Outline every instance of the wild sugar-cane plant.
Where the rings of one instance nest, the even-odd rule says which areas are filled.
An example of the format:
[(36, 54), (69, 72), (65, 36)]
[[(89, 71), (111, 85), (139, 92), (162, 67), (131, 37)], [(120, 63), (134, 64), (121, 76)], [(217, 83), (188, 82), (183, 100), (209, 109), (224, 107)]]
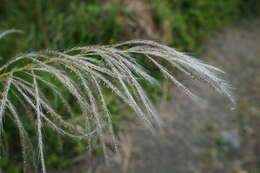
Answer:
[[(175, 67), (192, 79), (196, 79), (207, 84), (212, 87), (221, 94), (226, 96), (234, 103), (231, 91), (232, 88), (229, 83), (220, 77), (224, 72), (217, 68), (185, 54), (177, 51), (172, 48), (153, 41), (143, 40), (133, 40), (111, 45), (76, 47), (65, 51), (51, 50), (47, 50), (18, 55), (12, 58), (6, 63), (0, 67), (0, 80), (1, 90), (0, 113), (0, 120), (1, 136), (5, 135), (3, 127), (5, 117), (9, 117), (16, 125), (19, 131), (21, 145), (24, 162), (24, 172), (31, 167), (26, 165), (30, 146), (32, 146), (31, 140), (26, 128), (21, 118), (22, 114), (21, 111), (27, 111), (26, 115), (32, 124), (37, 135), (38, 147), (41, 169), (42, 173), (46, 172), (44, 153), (43, 128), (51, 128), (59, 134), (75, 139), (91, 139), (94, 135), (99, 137), (105, 158), (107, 158), (107, 152), (103, 134), (107, 131), (111, 134), (115, 150), (117, 150), (117, 146), (107, 100), (104, 94), (104, 88), (110, 89), (112, 93), (130, 107), (149, 129), (154, 129), (156, 126), (161, 124), (161, 120), (144, 90), (141, 82), (146, 81), (154, 85), (159, 84), (144, 66), (140, 65), (138, 58), (144, 58), (155, 66), (162, 74), (176, 85), (185, 94), (195, 101), (200, 101), (199, 97), (193, 93), (179, 81), (175, 77), (171, 72), (171, 66)], [(64, 113), (61, 114), (59, 109), (52, 105), (51, 101), (55, 96), (63, 103), (62, 108)], [(73, 121), (69, 121), (69, 117), (75, 117), (80, 115), (84, 117), (83, 121), (76, 123)], [(65, 98), (61, 90), (65, 90), (71, 94), (72, 100)], [(0, 34), (0, 38), (10, 33), (21, 31), (16, 30), (9, 30)], [(72, 101), (76, 101), (79, 108), (80, 112), (73, 107)], [(45, 76), (51, 76), (57, 80), (54, 82)], [(164, 62), (168, 63), (170, 66), (163, 66)], [(52, 92), (51, 96), (45, 89)]]

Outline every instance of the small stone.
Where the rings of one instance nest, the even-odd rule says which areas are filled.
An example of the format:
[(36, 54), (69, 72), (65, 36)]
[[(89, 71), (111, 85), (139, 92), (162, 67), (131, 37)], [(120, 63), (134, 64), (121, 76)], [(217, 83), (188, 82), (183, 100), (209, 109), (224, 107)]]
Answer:
[(241, 139), (240, 134), (236, 131), (225, 131), (221, 132), (221, 137), (226, 141), (229, 146), (231, 150), (239, 150), (240, 148), (241, 143)]

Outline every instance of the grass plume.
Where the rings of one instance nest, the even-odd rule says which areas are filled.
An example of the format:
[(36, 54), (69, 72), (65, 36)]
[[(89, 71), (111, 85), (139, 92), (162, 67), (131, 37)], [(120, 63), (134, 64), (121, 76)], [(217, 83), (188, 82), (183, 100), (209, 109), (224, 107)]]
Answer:
[[(117, 146), (111, 120), (111, 114), (108, 108), (108, 104), (103, 89), (107, 88), (117, 97), (130, 107), (149, 129), (154, 129), (154, 126), (160, 125), (161, 121), (154, 107), (142, 86), (143, 81), (149, 82), (153, 85), (157, 83), (156, 79), (150, 74), (148, 69), (140, 65), (138, 59), (142, 57), (146, 59), (155, 66), (185, 94), (197, 102), (201, 99), (193, 93), (177, 79), (171, 72), (171, 67), (163, 65), (166, 63), (178, 69), (192, 79), (196, 79), (209, 85), (221, 94), (227, 96), (234, 104), (230, 85), (220, 77), (224, 72), (217, 68), (185, 54), (177, 51), (172, 48), (153, 41), (143, 40), (133, 40), (111, 45), (77, 47), (64, 51), (59, 51), (47, 50), (22, 54), (14, 57), (0, 68), (1, 99), (0, 104), (0, 127), (2, 130), (4, 117), (9, 116), (14, 120), (19, 130), (22, 148), (25, 150), (27, 144), (30, 140), (22, 122), (19, 111), (10, 98), (15, 98), (24, 109), (31, 111), (29, 115), (34, 125), (38, 138), (38, 146), (42, 173), (46, 172), (44, 157), (44, 148), (43, 131), (45, 127), (50, 127), (59, 134), (76, 139), (90, 139), (94, 135), (99, 135), (105, 158), (107, 158), (106, 145), (103, 139), (104, 132), (107, 128), (104, 128), (104, 124), (108, 124), (108, 131), (112, 135), (115, 149), (117, 151)], [(62, 105), (63, 112), (51, 105), (50, 100), (56, 96), (64, 104)], [(80, 114), (84, 116), (84, 123), (74, 123), (68, 120)], [(60, 89), (65, 90), (71, 94), (71, 100), (67, 100), (63, 95)], [(76, 111), (70, 102), (76, 102), (80, 109)], [(0, 38), (17, 30), (12, 30), (0, 34)], [(45, 76), (50, 76), (56, 80), (55, 84)], [(51, 98), (46, 92), (46, 88), (53, 93)], [(24, 158), (26, 161), (26, 153), (24, 153)]]

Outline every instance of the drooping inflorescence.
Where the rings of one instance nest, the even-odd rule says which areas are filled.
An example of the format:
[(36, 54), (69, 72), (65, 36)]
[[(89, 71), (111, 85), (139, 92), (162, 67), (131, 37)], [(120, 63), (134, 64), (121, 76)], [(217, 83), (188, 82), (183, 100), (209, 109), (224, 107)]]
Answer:
[[(132, 40), (113, 45), (77, 47), (64, 51), (54, 51), (48, 50), (19, 55), (13, 58), (0, 68), (1, 99), (0, 104), (0, 128), (2, 129), (4, 117), (8, 116), (12, 117), (20, 132), (22, 148), (26, 149), (26, 142), (30, 141), (28, 135), (24, 126), (20, 119), (20, 112), (10, 98), (15, 98), (26, 109), (32, 111), (28, 115), (35, 125), (35, 130), (38, 136), (38, 146), (42, 169), (42, 172), (46, 172), (44, 160), (44, 145), (42, 129), (46, 127), (50, 127), (59, 134), (77, 139), (90, 138), (94, 135), (99, 136), (105, 157), (107, 157), (106, 150), (106, 145), (103, 139), (103, 135), (107, 130), (111, 135), (117, 151), (117, 146), (111, 120), (111, 116), (105, 94), (104, 88), (109, 89), (115, 96), (119, 98), (132, 109), (148, 128), (153, 129), (154, 125), (159, 125), (161, 121), (153, 105), (147, 95), (142, 85), (145, 80), (153, 85), (158, 83), (157, 81), (145, 66), (140, 65), (140, 60), (151, 63), (166, 77), (170, 80), (185, 94), (195, 100), (200, 98), (193, 93), (177, 79), (171, 71), (172, 67), (175, 67), (192, 79), (196, 79), (209, 85), (214, 88), (217, 92), (226, 96), (234, 103), (231, 90), (232, 88), (225, 80), (220, 77), (224, 72), (217, 68), (185, 54), (177, 51), (172, 48), (153, 41), (141, 40)], [(55, 97), (59, 99), (63, 104), (62, 112), (51, 104), (51, 99)], [(75, 101), (80, 110), (75, 110), (74, 105), (62, 94), (65, 89), (71, 96), (71, 100)], [(79, 116), (83, 114), (83, 122), (77, 123), (70, 121), (70, 118)], [(0, 38), (8, 33), (9, 32), (0, 34)]]

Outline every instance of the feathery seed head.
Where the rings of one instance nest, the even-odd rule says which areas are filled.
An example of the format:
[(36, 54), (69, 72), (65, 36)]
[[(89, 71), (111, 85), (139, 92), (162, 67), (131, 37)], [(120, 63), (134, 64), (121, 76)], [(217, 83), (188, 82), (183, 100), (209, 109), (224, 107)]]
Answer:
[[(62, 52), (48, 50), (21, 55), (13, 58), (0, 68), (0, 77), (2, 86), (0, 106), (0, 128), (2, 128), (3, 116), (13, 116), (16, 123), (19, 128), (21, 137), (24, 145), (25, 137), (28, 136), (19, 117), (19, 111), (9, 98), (14, 97), (23, 105), (34, 111), (29, 115), (34, 122), (38, 137), (38, 146), (42, 168), (42, 172), (46, 172), (44, 160), (44, 145), (42, 130), (45, 124), (59, 134), (77, 139), (91, 138), (94, 134), (100, 137), (105, 157), (107, 157), (105, 144), (103, 134), (106, 130), (103, 124), (108, 124), (108, 132), (112, 134), (116, 151), (117, 146), (112, 125), (111, 114), (108, 108), (108, 104), (104, 92), (104, 87), (108, 88), (115, 96), (119, 98), (133, 110), (149, 129), (153, 129), (154, 126), (162, 123), (152, 103), (148, 97), (142, 85), (143, 80), (155, 85), (159, 85), (155, 78), (149, 72), (149, 70), (139, 64), (137, 58), (141, 56), (151, 63), (157, 68), (185, 94), (194, 100), (200, 102), (200, 98), (192, 92), (185, 86), (171, 73), (170, 69), (162, 64), (167, 63), (177, 68), (189, 77), (205, 83), (212, 87), (218, 92), (226, 96), (234, 103), (231, 85), (220, 77), (224, 72), (217, 68), (167, 46), (152, 41), (144, 40), (133, 40), (106, 46), (93, 46), (77, 47)], [(53, 99), (42, 90), (47, 87), (63, 104), (64, 110), (70, 117), (74, 118), (78, 116), (73, 107), (64, 96), (60, 88), (64, 89), (72, 95), (73, 99), (78, 102), (85, 123), (75, 123), (53, 106), (49, 100)], [(16, 32), (18, 30), (11, 30), (0, 34), (0, 38), (9, 33)], [(56, 81), (50, 80), (45, 76), (54, 77)]]

